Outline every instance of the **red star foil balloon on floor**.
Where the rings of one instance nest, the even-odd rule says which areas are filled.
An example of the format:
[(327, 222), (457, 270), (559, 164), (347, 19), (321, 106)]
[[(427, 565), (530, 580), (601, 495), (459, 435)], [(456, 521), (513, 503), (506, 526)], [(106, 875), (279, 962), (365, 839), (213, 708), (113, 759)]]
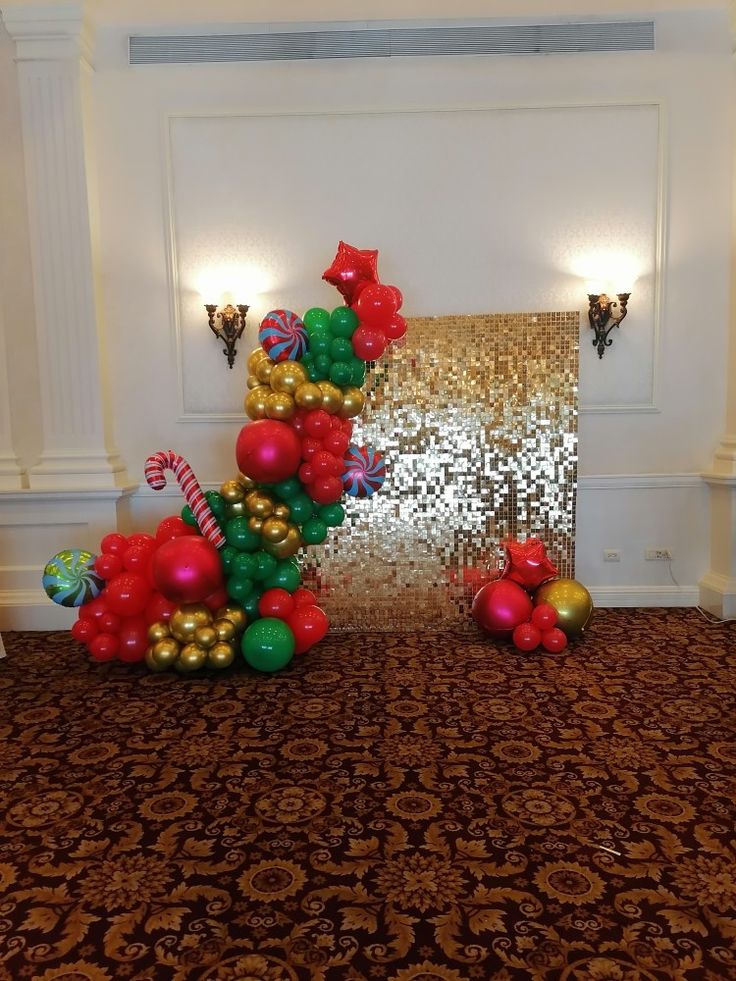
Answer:
[(511, 540), (502, 543), (506, 551), (506, 561), (502, 577), (517, 583), (529, 591), (533, 591), (545, 582), (559, 575), (558, 570), (547, 556), (545, 544), (539, 538), (529, 538), (522, 542)]

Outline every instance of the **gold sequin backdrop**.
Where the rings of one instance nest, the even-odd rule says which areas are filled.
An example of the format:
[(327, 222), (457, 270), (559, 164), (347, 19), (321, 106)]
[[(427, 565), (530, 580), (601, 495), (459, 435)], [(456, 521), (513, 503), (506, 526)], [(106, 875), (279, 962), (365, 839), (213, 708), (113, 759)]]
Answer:
[(577, 461), (577, 395), (579, 318), (577, 313), (452, 316), (409, 319), (405, 347), (393, 351), (368, 374), (366, 411), (355, 426), (353, 443), (372, 445), (385, 454), (388, 475), (382, 490), (368, 500), (347, 499), (347, 520), (320, 549), (309, 550), (304, 580), (315, 589), (335, 628), (387, 630), (470, 623), (469, 610), (477, 584), (473, 571), (499, 567), (501, 560), (500, 542), (506, 538), (542, 537), (562, 575), (573, 576)]

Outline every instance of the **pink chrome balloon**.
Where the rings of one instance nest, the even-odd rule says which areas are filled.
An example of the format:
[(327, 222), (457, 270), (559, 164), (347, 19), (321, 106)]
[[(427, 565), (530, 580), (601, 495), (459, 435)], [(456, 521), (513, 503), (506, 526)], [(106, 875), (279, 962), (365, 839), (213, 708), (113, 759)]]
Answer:
[(203, 537), (188, 535), (171, 539), (159, 547), (155, 553), (152, 562), (152, 576), (157, 590), (167, 599), (178, 604), (201, 602), (224, 586), (222, 568), (219, 553), (213, 544)]
[(530, 619), (533, 607), (531, 599), (522, 587), (511, 581), (504, 579), (500, 579), (484, 585), (475, 596), (472, 607), (472, 615), (480, 627), (492, 636), (498, 638), (509, 638), (516, 627)]
[(236, 457), (239, 468), (243, 474), (260, 483), (277, 483), (291, 477), (296, 474), (301, 464), (301, 442), (293, 428), (286, 423), (276, 420), (264, 419), (249, 423), (242, 428), (238, 437), (236, 447)]

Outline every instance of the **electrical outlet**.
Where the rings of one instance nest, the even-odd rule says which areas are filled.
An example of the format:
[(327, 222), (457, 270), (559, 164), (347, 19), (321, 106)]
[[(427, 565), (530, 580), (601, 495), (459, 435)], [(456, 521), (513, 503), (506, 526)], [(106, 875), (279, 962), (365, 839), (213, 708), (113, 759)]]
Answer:
[(603, 549), (603, 562), (621, 562), (621, 554), (620, 550), (616, 549), (608, 548)]
[(665, 548), (649, 548), (644, 551), (645, 560), (650, 561), (667, 561), (672, 559), (672, 553), (671, 549)]

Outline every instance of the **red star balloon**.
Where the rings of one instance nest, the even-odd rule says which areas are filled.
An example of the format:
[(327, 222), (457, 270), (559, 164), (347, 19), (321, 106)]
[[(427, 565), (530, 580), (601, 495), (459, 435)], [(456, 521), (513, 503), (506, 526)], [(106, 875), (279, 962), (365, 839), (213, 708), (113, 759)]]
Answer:
[(559, 575), (558, 570), (549, 559), (546, 554), (546, 548), (543, 542), (536, 538), (529, 538), (523, 542), (510, 540), (503, 543), (506, 553), (506, 561), (502, 577), (513, 581), (531, 592), (543, 583)]
[(370, 283), (378, 283), (377, 263), (378, 255), (378, 250), (360, 250), (340, 240), (337, 253), (331, 265), (323, 274), (322, 278), (336, 287), (343, 296), (348, 305), (352, 305), (356, 298), (356, 289)]

